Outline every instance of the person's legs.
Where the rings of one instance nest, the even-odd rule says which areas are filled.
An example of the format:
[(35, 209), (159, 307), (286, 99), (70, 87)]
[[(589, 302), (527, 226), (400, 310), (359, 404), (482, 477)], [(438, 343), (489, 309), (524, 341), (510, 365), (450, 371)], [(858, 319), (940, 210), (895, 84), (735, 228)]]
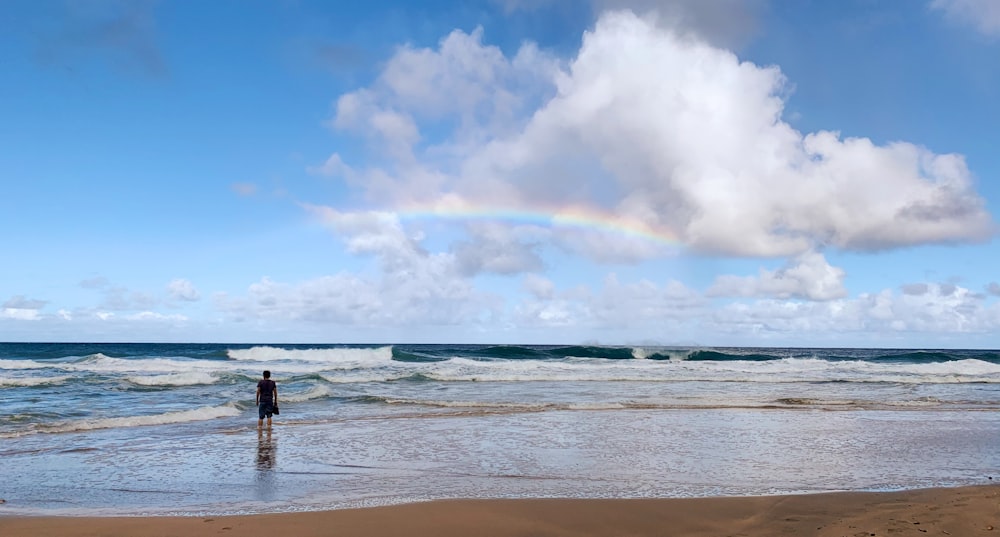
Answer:
[(267, 422), (267, 427), (270, 428), (272, 424), (273, 403), (260, 403), (258, 408), (259, 410), (258, 428), (263, 427), (263, 421), (266, 416)]

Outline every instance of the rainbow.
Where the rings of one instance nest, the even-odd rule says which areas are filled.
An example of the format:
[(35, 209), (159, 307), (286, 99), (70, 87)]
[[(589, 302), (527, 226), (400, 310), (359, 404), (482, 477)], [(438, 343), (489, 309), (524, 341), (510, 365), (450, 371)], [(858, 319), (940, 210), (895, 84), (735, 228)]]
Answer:
[(683, 246), (682, 242), (676, 233), (666, 228), (652, 226), (637, 219), (621, 216), (595, 207), (579, 205), (556, 207), (521, 207), (477, 204), (464, 201), (446, 200), (430, 204), (405, 206), (397, 213), (402, 220), (441, 219), (468, 220), (493, 220), (525, 223), (548, 227), (564, 227), (618, 234), (647, 240), (673, 247)]

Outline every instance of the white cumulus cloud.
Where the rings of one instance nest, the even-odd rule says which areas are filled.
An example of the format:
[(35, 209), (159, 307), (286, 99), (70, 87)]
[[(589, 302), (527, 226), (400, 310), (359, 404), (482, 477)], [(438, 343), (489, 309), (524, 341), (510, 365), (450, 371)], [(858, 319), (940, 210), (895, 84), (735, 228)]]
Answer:
[(524, 289), (530, 293), (535, 299), (544, 300), (553, 298), (555, 290), (554, 282), (547, 278), (536, 274), (529, 274), (524, 278), (523, 285)]
[(764, 340), (771, 338), (787, 341), (796, 337), (813, 345), (825, 340), (831, 344), (848, 345), (858, 341), (873, 342), (872, 337), (880, 337), (894, 345), (911, 347), (952, 335), (966, 339), (955, 339), (956, 344), (968, 346), (970, 336), (984, 336), (1000, 329), (1000, 304), (987, 302), (985, 295), (951, 284), (909, 284), (900, 294), (888, 289), (873, 293), (862, 293), (856, 297), (831, 300), (823, 302), (770, 298), (746, 302), (734, 302), (712, 313), (702, 326), (713, 334), (732, 334), (744, 337), (748, 334), (755, 334)]
[(168, 292), (171, 299), (183, 301), (196, 301), (200, 299), (200, 294), (193, 284), (189, 280), (178, 278), (170, 281), (167, 287)]
[[(799, 132), (782, 118), (790, 86), (780, 68), (747, 62), (703, 36), (630, 11), (604, 11), (571, 59), (555, 58), (529, 43), (509, 55), (486, 43), (483, 30), (451, 32), (434, 48), (399, 47), (372, 83), (338, 97), (330, 127), (371, 144), (363, 162), (338, 151), (309, 171), (336, 178), (363, 194), (364, 207), (303, 206), (336, 233), (351, 254), (373, 258), (373, 269), (289, 283), (263, 279), (251, 286), (245, 298), (220, 297), (223, 309), (244, 320), (306, 320), (350, 326), (456, 326), (488, 319), (495, 329), (542, 334), (547, 327), (584, 338), (656, 337), (666, 341), (689, 341), (699, 335), (801, 337), (869, 334), (986, 333), (1000, 326), (996, 303), (955, 284), (911, 283), (900, 288), (848, 297), (844, 269), (830, 265), (822, 251), (872, 252), (928, 244), (984, 241), (993, 236), (995, 226), (962, 155), (937, 153), (915, 141), (876, 142), (831, 131)], [(562, 287), (542, 274), (555, 253), (602, 263), (637, 262), (678, 253), (671, 243), (700, 254), (786, 259), (780, 269), (719, 277), (703, 292), (676, 281), (622, 281), (612, 272), (600, 284)], [(478, 276), (523, 274), (520, 296), (503, 299), (477, 290)], [(406, 214), (441, 215), (416, 222)]]
[(41, 318), (37, 309), (15, 308), (6, 307), (0, 310), (0, 317), (8, 319), (21, 320), (37, 320)]
[(811, 252), (797, 257), (783, 268), (773, 271), (761, 269), (757, 276), (739, 276), (725, 275), (718, 277), (713, 285), (708, 291), (708, 296), (796, 298), (815, 300), (829, 300), (846, 296), (847, 292), (843, 285), (845, 274), (843, 269), (829, 265), (822, 254)]
[(24, 295), (16, 295), (7, 300), (2, 306), (6, 309), (39, 310), (47, 304), (47, 301), (26, 298)]
[(593, 0), (597, 12), (620, 10), (628, 10), (640, 14), (652, 14), (658, 24), (677, 32), (682, 32), (703, 38), (715, 44), (726, 46), (739, 45), (757, 31), (757, 15), (767, 4), (767, 0)]
[(975, 28), (984, 35), (996, 37), (1000, 37), (1000, 3), (995, 0), (933, 0), (930, 4), (932, 9), (944, 11), (948, 17)]
[(552, 326), (568, 326), (591, 330), (622, 330), (648, 334), (664, 334), (676, 338), (682, 336), (681, 328), (705, 314), (709, 301), (697, 292), (676, 281), (669, 281), (663, 284), (647, 280), (622, 283), (616, 273), (607, 274), (599, 289), (583, 286), (559, 290), (546, 279), (534, 277), (526, 279), (525, 285), (533, 295), (512, 308), (513, 323), (525, 329)]
[[(742, 61), (732, 53), (627, 12), (604, 12), (572, 61), (562, 64), (526, 45), (510, 59), (484, 42), (482, 32), (453, 32), (435, 49), (400, 48), (374, 84), (339, 98), (334, 125), (372, 137), (385, 152), (385, 160), (359, 172), (354, 184), (389, 212), (429, 200), (453, 199), (472, 206), (503, 206), (552, 211), (569, 205), (594, 207), (608, 213), (608, 220), (634, 223), (673, 237), (694, 250), (734, 256), (797, 256), (826, 246), (866, 252), (924, 244), (986, 240), (995, 230), (962, 155), (938, 154), (917, 144), (902, 141), (881, 145), (860, 137), (844, 138), (832, 131), (798, 132), (782, 119), (787, 85), (779, 68)], [(589, 232), (569, 234), (551, 233), (552, 243), (599, 261), (633, 261), (665, 253), (643, 241), (607, 241), (608, 233)], [(513, 251), (525, 251), (524, 244), (509, 243)], [(347, 166), (337, 155), (335, 168)]]
[(278, 282), (266, 277), (250, 286), (246, 298), (219, 297), (216, 304), (236, 317), (287, 320), (300, 320), (361, 326), (456, 325), (490, 314), (494, 307), (494, 298), (478, 291), (466, 277), (460, 260), (452, 253), (430, 253), (423, 248), (418, 237), (408, 235), (394, 214), (373, 212), (343, 212), (324, 207), (306, 206), (341, 236), (350, 252), (374, 257), (378, 264), (375, 275), (343, 273), (295, 283)]
[[(537, 245), (521, 237), (520, 229), (492, 224), (486, 224), (472, 227), (473, 239), (458, 241), (451, 247), (462, 274), (472, 275), (484, 272), (503, 274), (514, 274), (539, 271), (543, 268), (543, 261), (537, 250)], [(526, 230), (525, 233), (530, 236), (535, 235), (534, 230)]]
[(47, 303), (47, 301), (35, 299), (30, 299), (22, 295), (16, 295), (4, 302), (0, 308), (0, 318), (5, 319), (34, 321), (42, 318), (40, 311)]

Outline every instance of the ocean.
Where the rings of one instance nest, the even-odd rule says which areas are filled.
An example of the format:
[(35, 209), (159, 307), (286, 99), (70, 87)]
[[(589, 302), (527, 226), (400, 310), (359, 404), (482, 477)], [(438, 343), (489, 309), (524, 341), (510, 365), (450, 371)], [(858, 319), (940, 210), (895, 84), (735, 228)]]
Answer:
[[(631, 498), (782, 494), (851, 490), (888, 490), (987, 483), (1000, 473), (1000, 350), (937, 350), (464, 345), (297, 345), (0, 343), (0, 455), (5, 479), (0, 480), (0, 515), (215, 515), (318, 510), (370, 506), (448, 498)], [(258, 430), (254, 391), (264, 369), (277, 381), (281, 411), (270, 430)]]

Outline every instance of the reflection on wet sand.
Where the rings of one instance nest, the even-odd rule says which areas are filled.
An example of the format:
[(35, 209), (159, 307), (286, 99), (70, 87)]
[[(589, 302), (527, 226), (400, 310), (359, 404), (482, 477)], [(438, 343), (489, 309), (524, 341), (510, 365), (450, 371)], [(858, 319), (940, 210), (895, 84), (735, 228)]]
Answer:
[(272, 433), (270, 429), (265, 431), (258, 429), (258, 442), (256, 460), (256, 468), (259, 470), (272, 470), (276, 463), (276, 454), (277, 448), (276, 443), (272, 438)]

